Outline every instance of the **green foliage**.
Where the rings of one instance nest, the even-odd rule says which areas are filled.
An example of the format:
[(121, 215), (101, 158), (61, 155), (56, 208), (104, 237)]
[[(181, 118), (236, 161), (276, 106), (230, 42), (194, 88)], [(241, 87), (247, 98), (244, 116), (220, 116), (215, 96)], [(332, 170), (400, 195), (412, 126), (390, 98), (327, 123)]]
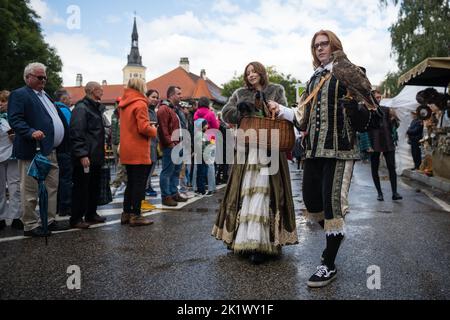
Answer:
[[(296, 101), (296, 85), (302, 82), (294, 78), (290, 74), (286, 75), (277, 71), (274, 66), (269, 66), (271, 67), (266, 67), (270, 82), (282, 85), (285, 89), (288, 102), (289, 106), (293, 105)], [(244, 78), (243, 74), (239, 76), (234, 76), (234, 78), (225, 84), (223, 86), (222, 95), (226, 97), (231, 97), (235, 90), (245, 86)]]
[[(392, 54), (396, 56), (399, 70), (401, 70), (397, 73), (389, 73), (386, 80), (381, 87), (386, 90), (390, 88), (393, 95), (402, 88), (394, 88), (397, 78), (427, 58), (431, 57), (450, 56), (450, 9), (449, 0), (429, 0), (425, 1), (409, 0), (391, 0), (395, 5), (400, 4), (400, 8), (398, 21), (391, 26), (390, 30), (393, 50)], [(390, 0), (380, 0), (382, 5), (387, 5)]]
[(29, 7), (29, 0), (0, 0), (0, 50), (1, 54), (0, 65), (0, 90), (6, 89), (11, 90), (24, 86), (23, 74), (23, 70), (28, 63), (35, 62), (40, 62), (48, 66), (47, 75), (49, 79), (46, 87), (46, 91), (51, 94), (61, 86), (62, 80), (59, 74), (62, 68), (62, 63), (54, 49), (50, 47), (44, 40), (42, 35), (40, 25), (35, 21), (38, 17), (36, 13)]

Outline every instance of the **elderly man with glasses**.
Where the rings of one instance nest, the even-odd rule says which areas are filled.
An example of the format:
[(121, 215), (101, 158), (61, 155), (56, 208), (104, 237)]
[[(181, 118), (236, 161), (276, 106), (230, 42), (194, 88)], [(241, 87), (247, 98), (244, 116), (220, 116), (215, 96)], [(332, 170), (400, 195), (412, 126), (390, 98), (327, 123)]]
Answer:
[[(55, 219), (57, 208), (57, 198), (59, 169), (57, 159), (57, 153), (66, 152), (70, 149), (69, 138), (69, 129), (63, 114), (53, 103), (52, 99), (44, 90), (47, 81), (46, 66), (40, 63), (31, 63), (24, 69), (24, 80), (27, 85), (12, 92), (9, 99), (8, 120), (16, 135), (14, 142), (14, 151), (19, 163), (19, 168), (21, 180), (21, 199), (23, 211), (24, 235), (34, 237), (50, 236), (51, 231), (59, 231), (65, 228), (58, 226)], [(45, 181), (48, 194), (48, 232), (44, 232), (39, 218), (35, 210), (38, 199), (38, 184), (35, 179), (27, 175), (27, 170), (36, 154), (38, 145), (42, 154), (52, 162), (52, 168)]]

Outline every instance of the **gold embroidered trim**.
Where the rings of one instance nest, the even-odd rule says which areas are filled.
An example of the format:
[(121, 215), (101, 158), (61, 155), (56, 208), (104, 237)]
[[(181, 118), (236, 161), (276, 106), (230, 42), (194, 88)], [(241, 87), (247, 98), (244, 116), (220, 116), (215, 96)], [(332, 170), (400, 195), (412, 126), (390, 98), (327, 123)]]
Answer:
[(333, 218), (335, 219), (325, 220), (325, 225), (324, 227), (326, 234), (343, 234), (344, 236), (345, 232), (344, 227), (345, 227), (345, 223), (343, 218)]
[(255, 214), (250, 214), (248, 215), (242, 216), (241, 214), (240, 218), (239, 223), (245, 223), (252, 222), (259, 223), (265, 225), (271, 224), (270, 223), (270, 219), (271, 218), (262, 216)]
[(325, 220), (325, 216), (324, 211), (317, 213), (312, 213), (305, 209), (304, 211), (303, 209), (303, 215), (308, 222), (318, 222), (323, 221)]
[(240, 253), (252, 251), (257, 251), (262, 253), (274, 255), (279, 253), (279, 247), (271, 244), (264, 244), (256, 242), (247, 242), (245, 243), (235, 244), (231, 247), (236, 253)]
[(247, 188), (241, 191), (241, 197), (247, 196), (251, 196), (256, 194), (260, 194), (267, 195), (270, 193), (270, 188), (266, 187), (254, 187), (250, 188)]

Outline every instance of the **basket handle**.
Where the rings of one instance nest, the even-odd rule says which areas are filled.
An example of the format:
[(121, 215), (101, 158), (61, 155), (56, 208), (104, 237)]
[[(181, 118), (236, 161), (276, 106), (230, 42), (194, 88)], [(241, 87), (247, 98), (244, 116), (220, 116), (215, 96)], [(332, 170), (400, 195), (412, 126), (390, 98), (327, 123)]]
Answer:
[(275, 120), (276, 118), (276, 114), (274, 110), (271, 110), (272, 116), (271, 120)]

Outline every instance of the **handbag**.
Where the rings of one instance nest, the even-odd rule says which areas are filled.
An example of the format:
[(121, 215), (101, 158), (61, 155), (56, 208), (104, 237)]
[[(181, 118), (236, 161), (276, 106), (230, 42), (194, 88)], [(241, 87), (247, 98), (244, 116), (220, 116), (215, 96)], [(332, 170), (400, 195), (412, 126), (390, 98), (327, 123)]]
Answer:
[(112, 202), (113, 200), (110, 185), (111, 178), (111, 174), (110, 167), (106, 165), (104, 165), (100, 170), (100, 190), (97, 205), (101, 206), (106, 205)]

